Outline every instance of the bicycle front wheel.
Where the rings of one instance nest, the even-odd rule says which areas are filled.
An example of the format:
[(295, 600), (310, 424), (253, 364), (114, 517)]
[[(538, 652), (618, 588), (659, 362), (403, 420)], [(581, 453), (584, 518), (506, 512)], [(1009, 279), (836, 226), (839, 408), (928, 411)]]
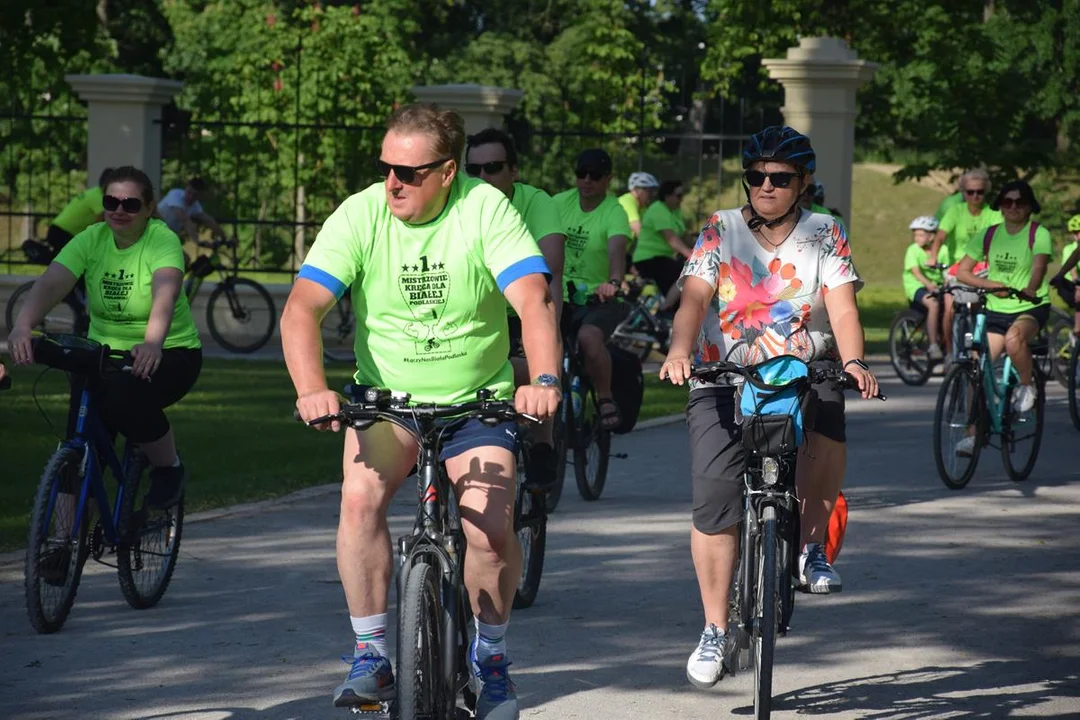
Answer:
[(260, 283), (244, 278), (229, 278), (214, 289), (207, 302), (207, 322), (209, 331), (215, 342), (223, 348), (235, 353), (251, 353), (263, 347), (272, 337), (276, 318), (274, 303), (269, 293)]
[[(48, 311), (45, 317), (36, 329), (49, 333), (58, 334), (74, 334), (78, 318), (77, 313), (66, 301), (62, 301)], [(34, 282), (27, 282), (17, 288), (9, 298), (5, 311), (5, 320), (7, 329), (9, 333), (13, 330), (15, 321), (33, 286)]]
[(1001, 442), (1003, 464), (1009, 478), (1015, 482), (1025, 481), (1030, 475), (1036, 462), (1041, 441), (1045, 417), (1045, 379), (1037, 366), (1034, 370), (1033, 383), (1036, 393), (1035, 405), (1028, 412), (1018, 412), (1012, 402), (1012, 392), (1020, 384), (1014, 372), (1007, 385), (1004, 401), (1002, 437)]
[(778, 592), (778, 566), (779, 544), (776, 510), (775, 506), (765, 506), (762, 511), (761, 531), (759, 537), (759, 566), (756, 614), (757, 618), (751, 642), (754, 656), (755, 680), (754, 710), (756, 720), (768, 720), (771, 715), (771, 700), (774, 654), (780, 612)]
[(442, 700), (444, 693), (440, 670), (441, 664), (441, 617), (443, 613), (438, 592), (439, 576), (432, 565), (422, 561), (409, 568), (404, 584), (401, 600), (398, 670), (397, 668), (399, 720), (414, 720), (437, 717), (445, 708)]
[(120, 524), (121, 541), (117, 548), (118, 579), (123, 596), (130, 606), (137, 609), (151, 608), (158, 603), (167, 589), (176, 565), (182, 533), (184, 513), (183, 498), (176, 505), (165, 510), (149, 507), (144, 500), (149, 484), (148, 465), (143, 457), (133, 457), (122, 489)]
[(584, 419), (573, 451), (576, 482), (581, 496), (585, 501), (594, 501), (599, 499), (604, 489), (610, 456), (611, 433), (600, 426), (601, 416), (598, 408), (594, 408), (591, 418)]
[(965, 363), (954, 364), (947, 374), (939, 391), (935, 410), (934, 429), (934, 455), (939, 476), (946, 487), (955, 490), (962, 489), (970, 480), (974, 473), (982, 447), (982, 435), (980, 428), (981, 395), (975, 370)]
[(62, 627), (74, 603), (84, 565), (89, 553), (89, 529), (93, 499), (89, 500), (88, 510), (80, 519), (78, 532), (74, 533), (79, 493), (84, 479), (84, 449), (65, 447), (56, 451), (47, 464), (38, 486), (32, 512), (25, 562), (25, 599), (31, 624), (38, 633), (54, 633)]
[(522, 452), (519, 456), (518, 484), (515, 511), (514, 526), (522, 549), (522, 569), (513, 603), (514, 609), (523, 609), (532, 606), (537, 596), (542, 576), (546, 543), (547, 523), (544, 493), (531, 492), (524, 486), (525, 474), (523, 467), (526, 455)]
[(1073, 345), (1072, 352), (1069, 364), (1068, 377), (1068, 399), (1070, 416), (1075, 428), (1080, 432), (1080, 391), (1078, 391), (1078, 385), (1080, 385), (1080, 340)]
[(925, 384), (930, 377), (932, 364), (929, 359), (929, 346), (925, 331), (924, 317), (914, 311), (908, 310), (898, 314), (891, 325), (889, 333), (889, 350), (891, 363), (898, 376), (905, 384), (916, 386)]

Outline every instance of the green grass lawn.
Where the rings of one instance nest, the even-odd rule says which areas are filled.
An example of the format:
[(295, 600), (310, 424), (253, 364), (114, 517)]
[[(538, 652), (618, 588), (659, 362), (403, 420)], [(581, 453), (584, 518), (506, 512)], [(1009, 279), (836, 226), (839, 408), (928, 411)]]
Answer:
[[(312, 431), (297, 424), (292, 417), (294, 393), (283, 365), (271, 362), (207, 359), (197, 386), (183, 401), (168, 412), (180, 444), (180, 452), (192, 476), (185, 499), (190, 512), (237, 503), (277, 497), (304, 487), (333, 482), (340, 478), (340, 436)], [(23, 547), (33, 496), (43, 467), (56, 446), (66, 415), (66, 380), (60, 372), (50, 371), (39, 380), (36, 395), (44, 414), (35, 405), (32, 389), (43, 368), (37, 367), (13, 369), (14, 389), (0, 394), (0, 452), (3, 458), (3, 481), (0, 485), (0, 551)], [(646, 379), (646, 397), (641, 420), (683, 411), (687, 390), (658, 382), (654, 374)], [(339, 365), (331, 369), (331, 387), (341, 387), (348, 381), (348, 372)]]

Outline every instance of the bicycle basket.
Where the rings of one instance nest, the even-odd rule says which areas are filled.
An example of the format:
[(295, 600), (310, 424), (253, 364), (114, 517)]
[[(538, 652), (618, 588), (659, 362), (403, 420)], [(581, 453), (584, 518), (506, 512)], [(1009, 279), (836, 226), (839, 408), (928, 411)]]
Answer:
[(109, 347), (89, 339), (74, 335), (55, 334), (37, 337), (33, 341), (34, 362), (69, 372), (90, 375), (100, 375), (104, 366), (104, 361), (109, 352)]
[[(738, 406), (742, 419), (743, 430), (742, 439), (744, 448), (753, 454), (773, 456), (794, 453), (802, 443), (804, 432), (804, 400), (811, 391), (805, 383), (796, 382), (809, 376), (807, 363), (793, 356), (778, 356), (754, 367), (755, 381), (744, 382), (740, 387)], [(786, 386), (772, 389), (767, 386)]]
[(214, 269), (213, 264), (209, 257), (204, 255), (200, 255), (191, 263), (190, 270), (194, 277), (202, 278), (206, 277), (212, 273)]

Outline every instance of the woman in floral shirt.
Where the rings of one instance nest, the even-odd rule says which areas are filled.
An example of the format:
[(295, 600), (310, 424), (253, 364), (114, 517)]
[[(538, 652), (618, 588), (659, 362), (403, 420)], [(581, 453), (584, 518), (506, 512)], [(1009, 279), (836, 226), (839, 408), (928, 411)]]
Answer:
[[(877, 382), (863, 361), (863, 334), (854, 297), (860, 283), (843, 226), (830, 216), (801, 210), (799, 200), (815, 169), (815, 155), (808, 138), (790, 128), (773, 126), (752, 137), (742, 158), (748, 203), (740, 208), (717, 212), (702, 231), (681, 278), (682, 303), (675, 318), (670, 352), (659, 374), (680, 385), (689, 379), (692, 349), (696, 346), (695, 363), (723, 360), (752, 366), (779, 355), (790, 354), (809, 362), (839, 364), (856, 379), (864, 398), (877, 394)], [(693, 521), (691, 548), (704, 608), (705, 629), (687, 664), (687, 677), (696, 687), (709, 688), (721, 678), (730, 589), (738, 547), (738, 527), (742, 517), (742, 460), (741, 427), (735, 419), (735, 387), (712, 385), (693, 380), (687, 409), (693, 489)], [(798, 493), (803, 502), (798, 580), (805, 592), (828, 593), (842, 590), (841, 579), (826, 559), (823, 547), (829, 516), (841, 486), (846, 460), (843, 395), (829, 384), (815, 386), (819, 396), (814, 432), (808, 432), (806, 443), (814, 452), (801, 451), (797, 471)]]

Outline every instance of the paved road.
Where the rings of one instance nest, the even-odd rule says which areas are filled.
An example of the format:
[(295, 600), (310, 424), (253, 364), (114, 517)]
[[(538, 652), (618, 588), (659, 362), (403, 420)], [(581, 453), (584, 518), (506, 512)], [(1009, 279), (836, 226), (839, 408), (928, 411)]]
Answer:
[[(911, 390), (889, 382), (890, 403), (856, 403), (849, 412), (851, 525), (840, 563), (846, 591), (837, 597), (799, 597), (792, 634), (778, 645), (777, 718), (816, 716), (888, 719), (933, 718), (1080, 717), (1080, 476), (1077, 441), (1056, 388), (1036, 476), (1021, 486), (1005, 480), (997, 454), (984, 454), (977, 478), (962, 492), (947, 491), (936, 478), (928, 445), (935, 386)], [(336, 492), (282, 506), (188, 525), (174, 583), (159, 608), (138, 613), (124, 605), (111, 569), (90, 567), (67, 627), (54, 636), (35, 636), (24, 616), (19, 566), (0, 567), (0, 718), (176, 718), (208, 720), (351, 717), (329, 707), (329, 693), (346, 671), (335, 655), (349, 649), (349, 629), (333, 557)], [(751, 715), (751, 674), (726, 679), (710, 692), (694, 691), (684, 679), (683, 665), (702, 623), (687, 545), (689, 501), (685, 431), (678, 423), (619, 438), (615, 447), (631, 457), (616, 462), (603, 500), (586, 505), (570, 490), (551, 525), (546, 571), (536, 606), (513, 616), (510, 645), (525, 718), (709, 718)], [(395, 535), (412, 521), (405, 492), (393, 509)]]

